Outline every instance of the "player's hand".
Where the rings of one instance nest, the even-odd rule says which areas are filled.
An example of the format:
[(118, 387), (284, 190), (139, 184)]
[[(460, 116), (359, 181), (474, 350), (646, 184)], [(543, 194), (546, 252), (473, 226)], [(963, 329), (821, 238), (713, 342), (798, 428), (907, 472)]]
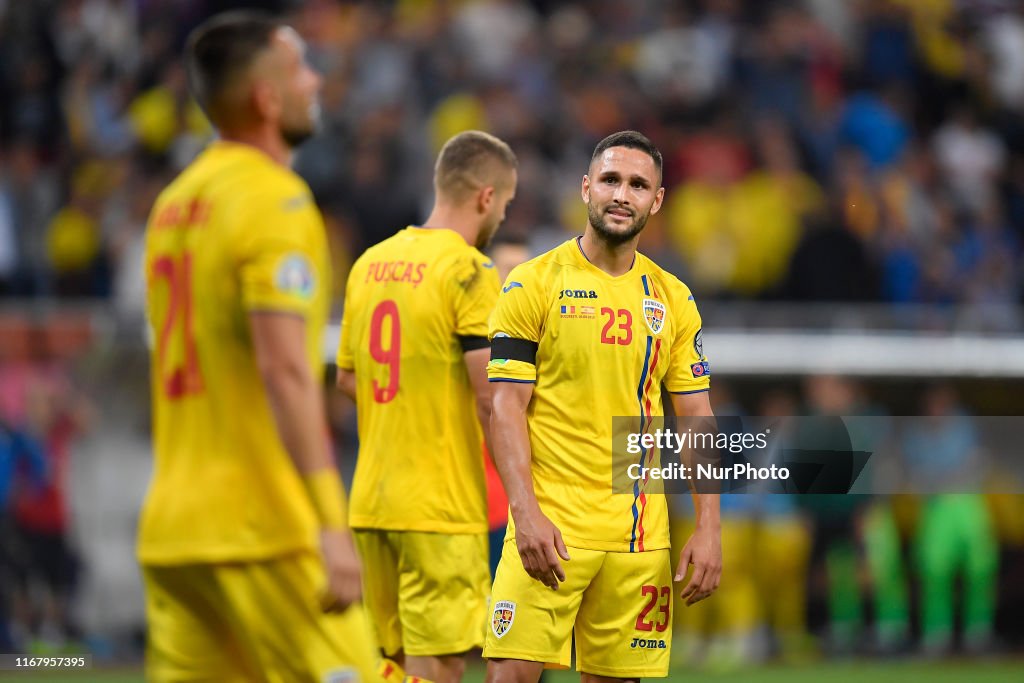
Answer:
[(320, 599), (321, 609), (327, 613), (341, 613), (350, 605), (362, 599), (361, 563), (357, 554), (351, 531), (323, 529), (320, 534), (321, 549), (327, 577), (327, 584)]
[(718, 529), (698, 528), (684, 546), (674, 580), (678, 582), (684, 579), (690, 565), (693, 564), (693, 572), (689, 582), (679, 596), (685, 600), (688, 606), (708, 597), (718, 588), (722, 569), (722, 555), (720, 533)]
[(559, 529), (544, 515), (538, 507), (535, 511), (515, 517), (516, 539), (517, 547), (524, 569), (528, 575), (554, 590), (558, 589), (559, 582), (565, 581), (566, 576), (560, 560), (568, 561), (570, 558)]

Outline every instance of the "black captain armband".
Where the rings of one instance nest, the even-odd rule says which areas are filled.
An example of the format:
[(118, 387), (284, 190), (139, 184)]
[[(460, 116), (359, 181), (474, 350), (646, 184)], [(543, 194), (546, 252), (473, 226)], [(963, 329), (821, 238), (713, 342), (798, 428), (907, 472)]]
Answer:
[(502, 336), (503, 337), (494, 337), (491, 343), (491, 360), (515, 360), (535, 365), (538, 343), (532, 341)]
[(486, 336), (458, 336), (458, 337), (463, 353), (486, 348), (490, 345)]

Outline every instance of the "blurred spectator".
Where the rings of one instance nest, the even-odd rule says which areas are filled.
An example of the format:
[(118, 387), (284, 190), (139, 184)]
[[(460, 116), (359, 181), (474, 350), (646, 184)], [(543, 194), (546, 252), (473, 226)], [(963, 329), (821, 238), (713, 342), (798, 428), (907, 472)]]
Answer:
[(701, 106), (715, 98), (726, 84), (734, 46), (735, 28), (729, 22), (717, 21), (714, 15), (703, 21), (696, 21), (688, 9), (681, 5), (673, 5), (664, 25), (638, 41), (634, 69), (645, 96), (656, 102), (671, 105), (679, 103), (691, 106)]
[(455, 33), (464, 47), (467, 61), (474, 75), (482, 81), (499, 79), (513, 71), (517, 66), (519, 49), (529, 35), (537, 30), (538, 18), (529, 4), (512, 0), (482, 0), (477, 2), (465, 3), (454, 18)]
[[(0, 147), (0, 237), (5, 242), (0, 250), (9, 249), (13, 261), (6, 273), (6, 288), (0, 295), (49, 294), (48, 276), (41, 228), (55, 209), (58, 201), (58, 186), (55, 172), (41, 164), (36, 149), (28, 142), (18, 142), (5, 151)], [(2, 227), (7, 220), (9, 233)]]
[(1018, 113), (1024, 110), (1024, 17), (1019, 3), (1010, 3), (1017, 6), (1004, 15), (991, 17), (984, 22), (984, 39), (992, 60), (990, 77), (993, 91), (1003, 106)]
[(15, 640), (15, 630), (26, 631), (22, 624), (12, 625), (11, 603), (15, 598), (13, 589), (23, 569), (21, 563), (23, 559), (14, 525), (11, 502), (20, 490), (39, 491), (46, 485), (48, 470), (42, 449), (35, 439), (0, 419), (0, 650), (11, 652), (20, 651), (24, 644)]
[[(846, 494), (809, 494), (800, 497), (800, 503), (815, 522), (811, 557), (812, 577), (826, 586), (828, 622), (825, 645), (831, 654), (843, 656), (852, 654), (860, 643), (864, 624), (862, 587), (859, 580), (859, 542), (856, 529), (868, 502), (865, 496)], [(816, 419), (803, 422), (803, 427), (794, 433), (794, 443), (803, 444), (802, 448), (843, 451), (868, 450), (858, 443), (858, 437), (840, 417), (858, 414), (863, 407), (856, 384), (850, 379), (832, 375), (821, 375), (807, 378), (804, 383), (807, 414)]]
[(104, 167), (97, 161), (79, 168), (72, 190), (70, 201), (52, 217), (46, 231), (46, 244), (48, 264), (54, 275), (55, 292), (60, 296), (71, 297), (97, 296), (106, 294), (106, 260), (103, 251), (103, 238), (99, 221), (102, 204)]
[(954, 253), (957, 263), (957, 278), (966, 290), (966, 300), (973, 304), (1012, 304), (1016, 301), (1018, 283), (1013, 268), (1014, 262), (1020, 252), (1020, 243), (1005, 223), (1000, 204), (995, 198), (991, 198), (985, 204), (981, 205), (973, 220), (966, 224), (966, 228), (958, 243), (954, 247)]
[(866, 248), (844, 224), (842, 215), (833, 209), (823, 219), (811, 221), (792, 257), (781, 290), (781, 297), (792, 301), (825, 301), (836, 302), (869, 301), (876, 299), (876, 276)]
[(178, 169), (184, 167), (201, 148), (201, 144), (210, 137), (211, 127), (196, 103), (189, 98), (184, 68), (180, 62), (172, 61), (166, 64), (160, 82), (153, 87), (141, 93), (130, 102), (126, 114), (143, 152), (158, 157), (168, 155), (172, 162), (172, 167)]
[[(764, 620), (770, 642), (766, 651), (779, 654), (786, 661), (805, 660), (815, 652), (807, 624), (807, 592), (812, 533), (810, 523), (800, 511), (796, 496), (780, 494), (760, 494), (757, 502), (759, 515), (752, 556), (758, 558), (754, 568), (760, 599), (763, 604)], [(760, 400), (759, 415), (769, 419), (774, 437), (772, 443), (785, 443), (790, 421), (799, 413), (799, 402), (790, 392), (778, 389), (769, 392)], [(777, 453), (772, 456), (772, 462), (779, 462), (783, 454)]]
[(749, 113), (755, 116), (778, 117), (791, 126), (799, 125), (803, 112), (811, 98), (815, 60), (818, 56), (806, 30), (806, 16), (802, 7), (794, 3), (769, 4), (768, 15), (761, 30), (748, 35), (748, 40), (741, 43), (745, 48), (738, 61), (738, 81), (743, 90)]
[[(963, 576), (962, 600), (963, 646), (970, 653), (985, 653), (994, 646), (993, 629), (995, 617), (998, 553), (993, 527), (984, 497), (979, 494), (947, 494), (926, 496), (915, 540), (915, 554), (921, 578), (922, 646), (925, 653), (932, 656), (947, 655), (953, 644), (954, 624), (955, 578)], [(949, 385), (937, 385), (928, 389), (922, 398), (922, 418), (906, 432), (903, 449), (912, 484), (920, 491), (980, 490), (984, 475), (975, 427), (964, 411), (954, 390)]]
[(862, 30), (860, 64), (866, 82), (875, 87), (893, 84), (910, 85), (913, 79), (916, 65), (912, 33), (907, 21), (907, 10), (887, 0), (869, 0), (856, 7), (861, 13)]
[(850, 97), (847, 101), (840, 124), (840, 138), (843, 143), (850, 145), (861, 151), (870, 169), (874, 171), (882, 169), (898, 160), (908, 141), (910, 132), (899, 110), (899, 104), (902, 100), (901, 91), (895, 86), (888, 86), (880, 93), (862, 91)]
[(746, 234), (741, 235), (739, 241), (743, 255), (739, 268), (745, 281), (738, 289), (745, 292), (759, 293), (776, 286), (784, 274), (805, 227), (809, 222), (823, 217), (825, 209), (824, 195), (818, 184), (800, 169), (797, 153), (787, 129), (780, 122), (773, 120), (758, 121), (755, 127), (755, 150), (760, 162), (760, 168), (747, 176), (743, 184), (744, 188), (740, 201), (748, 207), (751, 215)]
[(961, 106), (954, 110), (953, 116), (936, 131), (933, 142), (937, 163), (944, 173), (957, 205), (972, 214), (979, 212), (984, 205), (992, 200), (992, 195), (995, 190), (994, 182), (1004, 167), (1006, 152), (1003, 142), (992, 132), (980, 125), (974, 112), (967, 106)]

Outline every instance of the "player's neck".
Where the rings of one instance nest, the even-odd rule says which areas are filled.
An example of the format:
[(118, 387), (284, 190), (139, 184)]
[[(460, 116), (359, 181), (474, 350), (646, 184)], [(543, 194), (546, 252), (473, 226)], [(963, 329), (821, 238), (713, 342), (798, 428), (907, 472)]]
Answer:
[(420, 227), (427, 229), (447, 229), (457, 233), (470, 245), (475, 245), (479, 230), (474, 219), (463, 210), (458, 207), (442, 205), (435, 205), (427, 219)]
[(271, 159), (285, 167), (290, 167), (292, 160), (292, 150), (282, 138), (278, 132), (270, 128), (255, 128), (251, 129), (220, 130), (221, 139), (230, 142), (247, 145), (258, 149), (268, 155)]
[(614, 277), (622, 276), (631, 269), (636, 255), (637, 237), (623, 244), (612, 245), (599, 238), (589, 226), (579, 240), (579, 246), (583, 253), (584, 257), (599, 269)]

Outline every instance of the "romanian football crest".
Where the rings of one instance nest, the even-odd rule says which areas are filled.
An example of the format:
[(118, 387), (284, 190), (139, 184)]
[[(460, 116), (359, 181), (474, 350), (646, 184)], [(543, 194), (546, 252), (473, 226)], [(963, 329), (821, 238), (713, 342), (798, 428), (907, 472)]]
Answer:
[(492, 630), (496, 637), (500, 638), (504, 636), (511, 627), (514, 620), (516, 606), (515, 602), (507, 601), (498, 601), (495, 604), (492, 616)]
[(648, 326), (654, 334), (658, 334), (662, 330), (666, 314), (666, 308), (664, 304), (656, 300), (645, 298), (643, 301), (643, 310), (644, 318)]

